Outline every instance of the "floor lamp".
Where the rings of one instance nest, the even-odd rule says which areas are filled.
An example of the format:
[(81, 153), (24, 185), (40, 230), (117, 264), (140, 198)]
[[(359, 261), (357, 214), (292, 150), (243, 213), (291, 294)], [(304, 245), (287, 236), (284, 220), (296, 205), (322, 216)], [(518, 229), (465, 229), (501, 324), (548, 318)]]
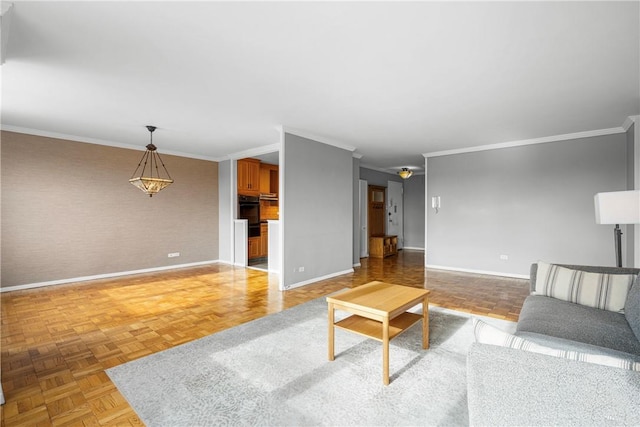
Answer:
[(635, 191), (623, 191), (599, 193), (594, 196), (596, 220), (596, 224), (615, 224), (614, 233), (614, 238), (616, 262), (618, 267), (622, 267), (622, 254), (621, 237), (622, 233), (619, 224), (640, 224), (640, 191)]

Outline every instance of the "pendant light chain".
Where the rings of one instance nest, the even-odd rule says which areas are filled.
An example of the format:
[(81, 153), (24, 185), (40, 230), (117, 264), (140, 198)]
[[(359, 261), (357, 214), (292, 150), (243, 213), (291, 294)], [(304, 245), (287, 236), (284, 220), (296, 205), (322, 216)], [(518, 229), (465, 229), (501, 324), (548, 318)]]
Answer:
[(170, 180), (172, 179), (168, 171), (165, 166), (159, 153), (156, 152), (157, 157), (166, 173)]

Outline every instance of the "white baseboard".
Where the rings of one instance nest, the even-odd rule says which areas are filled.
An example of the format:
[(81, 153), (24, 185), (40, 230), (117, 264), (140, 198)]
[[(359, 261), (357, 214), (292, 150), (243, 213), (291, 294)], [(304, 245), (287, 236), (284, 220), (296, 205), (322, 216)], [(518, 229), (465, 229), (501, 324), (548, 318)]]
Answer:
[(426, 249), (419, 247), (414, 247), (406, 246), (401, 249), (406, 250), (412, 250), (419, 251), (423, 251)]
[(93, 280), (117, 277), (145, 273), (162, 271), (211, 264), (218, 263), (218, 260), (210, 260), (199, 262), (175, 265), (136, 270), (102, 274), (89, 276), (85, 276), (65, 279), (50, 281), (33, 283), (0, 288), (0, 293), (50, 286), (64, 284), (89, 281)]
[(361, 267), (361, 263), (359, 261), (358, 263), (354, 263), (353, 266), (354, 268), (359, 267)]
[(285, 285), (285, 290), (287, 290), (303, 286), (323, 280), (346, 274), (352, 273), (354, 272), (353, 268), (346, 270), (319, 277), (299, 282), (286, 286)]
[(481, 270), (460, 268), (427, 264), (425, 268), (440, 270), (471, 273), (503, 277), (506, 277), (522, 279), (530, 279), (529, 275), (516, 274), (510, 273), (498, 272)]

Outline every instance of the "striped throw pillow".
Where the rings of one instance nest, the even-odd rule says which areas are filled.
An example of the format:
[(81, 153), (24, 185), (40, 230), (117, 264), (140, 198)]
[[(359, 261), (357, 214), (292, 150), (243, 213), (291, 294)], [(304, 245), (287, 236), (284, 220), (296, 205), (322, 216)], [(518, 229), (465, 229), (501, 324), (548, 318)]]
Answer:
[(637, 276), (632, 274), (609, 274), (586, 272), (539, 261), (534, 294), (547, 296), (591, 307), (617, 312), (623, 312), (628, 292)]
[(585, 353), (574, 351), (556, 349), (544, 346), (514, 335), (505, 332), (476, 318), (473, 318), (473, 329), (476, 342), (481, 343), (522, 350), (566, 359), (591, 363), (635, 371), (640, 371), (640, 363), (611, 356)]

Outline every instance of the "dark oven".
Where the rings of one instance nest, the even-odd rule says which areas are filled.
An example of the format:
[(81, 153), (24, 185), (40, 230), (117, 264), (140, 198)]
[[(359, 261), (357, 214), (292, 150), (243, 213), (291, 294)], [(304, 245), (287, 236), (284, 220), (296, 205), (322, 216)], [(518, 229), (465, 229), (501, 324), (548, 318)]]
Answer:
[(249, 237), (260, 237), (260, 212), (259, 197), (253, 196), (246, 196), (238, 195), (238, 219), (248, 219), (248, 229)]

